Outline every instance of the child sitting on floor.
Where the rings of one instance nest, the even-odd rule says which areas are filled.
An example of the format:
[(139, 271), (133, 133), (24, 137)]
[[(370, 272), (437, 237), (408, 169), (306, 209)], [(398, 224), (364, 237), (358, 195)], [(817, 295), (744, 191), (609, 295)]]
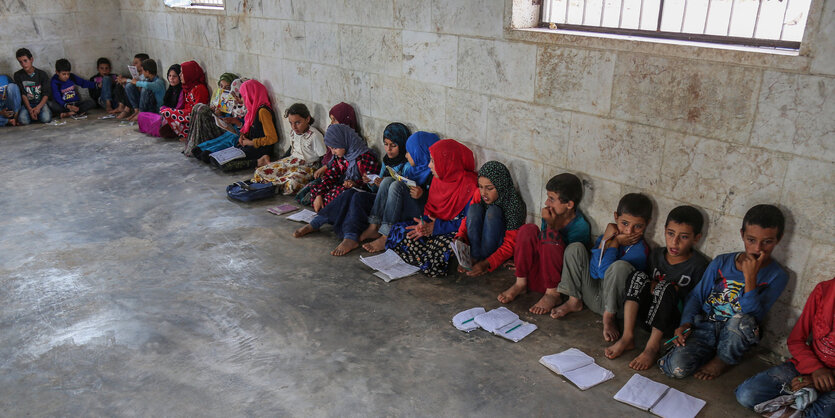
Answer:
[(478, 188), (473, 152), (464, 145), (452, 139), (444, 139), (429, 147), (431, 157), (429, 167), (433, 174), (433, 179), (429, 189), (427, 201), (424, 207), (424, 216), (409, 223), (402, 222), (394, 224), (385, 246), (395, 251), (405, 262), (419, 267), (423, 273), (433, 277), (447, 275), (452, 250), (450, 245), (463, 220), (466, 217), (474, 192)]
[(472, 277), (493, 271), (513, 255), (515, 239), (519, 228), (525, 223), (526, 207), (514, 185), (509, 171), (505, 165), (497, 161), (487, 161), (478, 171), (478, 187), (471, 200), (467, 214), (454, 239), (469, 243), (472, 268), (468, 271), (460, 264), (457, 271)]
[(60, 118), (63, 118), (76, 115), (80, 116), (85, 115), (87, 111), (95, 107), (95, 102), (89, 98), (82, 99), (77, 86), (85, 88), (95, 88), (95, 83), (81, 78), (71, 72), (71, 63), (66, 59), (58, 59), (55, 64), (55, 69), (56, 73), (52, 78), (50, 87), (53, 97), (48, 103), (53, 113), (58, 114)]
[(516, 283), (497, 297), (501, 303), (509, 303), (519, 294), (527, 289), (537, 292), (544, 293), (538, 302), (528, 310), (535, 314), (547, 314), (561, 301), (561, 296), (557, 289), (561, 276), (564, 251), (568, 245), (580, 246), (584, 249), (590, 245), (590, 226), (578, 206), (582, 198), (583, 188), (581, 180), (573, 174), (565, 173), (552, 177), (546, 185), (546, 196), (545, 207), (541, 210), (542, 224), (541, 230), (534, 224), (523, 225), (518, 232), (514, 254)]
[(21, 109), (21, 98), (19, 89), (6, 75), (0, 75), (0, 126), (6, 126), (7, 124), (11, 126), (16, 126), (17, 124), (16, 118)]
[(149, 58), (142, 62), (142, 70), (143, 80), (136, 79), (128, 80), (127, 83), (139, 89), (129, 89), (127, 96), (134, 113), (127, 120), (136, 120), (140, 112), (159, 113), (160, 108), (163, 104), (163, 100), (166, 92), (165, 81), (158, 76), (157, 62)]
[(652, 250), (649, 257), (649, 264), (646, 271), (635, 271), (629, 279), (624, 306), (624, 331), (622, 337), (614, 344), (606, 349), (604, 354), (611, 359), (619, 357), (623, 352), (634, 348), (634, 331), (637, 320), (647, 329), (651, 329), (651, 334), (643, 352), (629, 363), (629, 367), (636, 370), (646, 370), (656, 361), (664, 335), (671, 335), (679, 323), (681, 314), (679, 308), (689, 293), (700, 280), (709, 262), (707, 258), (692, 247), (700, 241), (703, 222), (703, 217), (697, 209), (691, 206), (679, 206), (670, 211), (666, 220), (664, 233), (666, 246)]
[(634, 270), (642, 270), (646, 268), (646, 261), (649, 249), (642, 237), (652, 212), (652, 204), (647, 196), (637, 193), (631, 193), (622, 197), (614, 214), (615, 222), (608, 224), (604, 233), (597, 238), (590, 256), (584, 247), (574, 246), (567, 248), (564, 254), (562, 277), (557, 289), (561, 293), (568, 295), (569, 299), (566, 303), (552, 310), (552, 318), (559, 318), (581, 310), (584, 304), (594, 312), (603, 315), (603, 340), (612, 342), (620, 338), (616, 317), (622, 307), (628, 278)]
[(105, 57), (100, 57), (97, 61), (97, 73), (88, 79), (97, 86), (88, 90), (91, 98), (102, 108), (109, 113), (113, 113), (115, 108), (114, 106), (115, 102), (113, 96), (113, 91), (118, 75), (111, 73), (112, 67), (110, 60)]
[(306, 105), (302, 103), (295, 103), (285, 110), (284, 116), (292, 129), (288, 139), (290, 155), (275, 162), (269, 162), (269, 156), (264, 156), (258, 162), (259, 166), (255, 171), (252, 182), (271, 183), (279, 186), (284, 195), (291, 195), (297, 193), (303, 187), (312, 180), (315, 169), (326, 152), (326, 148), (322, 133), (312, 125), (315, 121)]
[[(813, 388), (818, 398), (803, 409), (803, 416), (810, 418), (835, 417), (835, 278), (818, 284), (809, 296), (800, 317), (789, 335), (787, 343), (792, 358), (783, 364), (773, 367), (750, 378), (737, 387), (735, 392), (738, 403), (752, 410), (757, 405), (785, 394), (790, 394), (805, 388)], [(784, 416), (788, 416), (797, 411), (790, 409)]]
[(201, 143), (218, 137), (226, 131), (219, 126), (214, 117), (224, 118), (230, 117), (235, 103), (231, 93), (231, 84), (239, 77), (232, 73), (223, 73), (219, 79), (217, 84), (217, 88), (208, 104), (200, 103), (196, 104), (192, 109), (190, 116), (190, 121), (189, 132), (183, 150), (183, 154), (188, 157), (192, 155), (191, 150)]
[[(386, 201), (386, 195), (381, 190), (376, 194), (354, 188), (350, 188), (343, 191), (331, 202), (319, 211), (310, 224), (312, 231), (318, 230), (325, 224), (333, 224), (335, 232), (343, 241), (330, 253), (335, 256), (343, 256), (359, 246), (360, 240), (360, 234), (368, 225), (369, 214), (376, 205), (378, 200)], [(404, 176), (408, 174), (410, 166), (405, 157), (406, 140), (409, 136), (408, 128), (404, 125), (397, 122), (387, 125), (383, 136), (386, 152), (380, 173), (380, 177), (374, 181), (370, 180), (367, 172), (363, 177), (363, 181), (369, 189), (373, 190), (384, 185), (387, 189), (392, 179), (388, 171), (389, 167), (397, 173)]]
[(23, 125), (27, 125), (33, 120), (37, 120), (43, 123), (47, 123), (51, 121), (52, 117), (51, 111), (47, 103), (51, 95), (50, 84), (50, 79), (46, 72), (33, 66), (34, 61), (31, 52), (25, 48), (21, 48), (16, 51), (16, 58), (22, 68), (14, 73), (13, 78), (20, 91), (22, 108), (18, 115), (18, 121)]
[(130, 78), (121, 75), (117, 77), (116, 85), (113, 92), (114, 98), (119, 103), (118, 107), (113, 111), (118, 113), (117, 119), (128, 119), (138, 114), (139, 110), (131, 106), (132, 100), (129, 98), (134, 97), (134, 101), (138, 103), (141, 93), (141, 88), (132, 83), (133, 80), (140, 81), (145, 81), (144, 71), (141, 63), (150, 58), (148, 54), (144, 53), (137, 53), (132, 60), (132, 66), (136, 69), (137, 76)]
[(258, 159), (265, 155), (272, 154), (274, 146), (278, 141), (278, 136), (272, 106), (265, 86), (257, 80), (248, 80), (241, 85), (240, 93), (247, 111), (237, 146), (241, 148), (245, 155), (244, 158), (230, 161), (220, 166), (223, 171), (231, 171), (254, 168)]
[(168, 107), (161, 107), (160, 112), (167, 125), (169, 125), (175, 134), (183, 141), (187, 138), (189, 130), (190, 118), (190, 114), (194, 106), (199, 103), (206, 103), (209, 98), (204, 71), (196, 61), (188, 61), (181, 64), (181, 70), (180, 79), (182, 86), (182, 93), (184, 100), (182, 108), (176, 109)]
[(235, 102), (230, 116), (221, 119), (230, 127), (219, 136), (199, 144), (191, 150), (188, 154), (208, 164), (212, 162), (210, 155), (214, 152), (229, 148), (235, 146), (238, 142), (240, 134), (240, 129), (243, 125), (247, 111), (240, 94), (240, 89), (243, 83), (249, 80), (246, 78), (241, 78), (233, 81), (230, 88), (232, 96)]
[(432, 172), (428, 166), (431, 158), (429, 148), (440, 140), (437, 134), (422, 131), (418, 131), (408, 137), (405, 144), (406, 151), (404, 156), (408, 163), (401, 172), (396, 169), (402, 175), (414, 181), (416, 185), (412, 188), (401, 181), (397, 181), (383, 169), (376, 198), (368, 219), (369, 225), (360, 237), (360, 241), (375, 239), (363, 245), (364, 250), (371, 252), (379, 252), (385, 250), (385, 245), (393, 224), (410, 220), (421, 215), (427, 196), (427, 189), (432, 177)]
[(775, 205), (755, 205), (745, 214), (740, 232), (744, 245), (744, 252), (723, 254), (715, 258), (708, 266), (700, 282), (690, 294), (685, 305), (680, 325), (675, 331), (674, 348), (659, 361), (660, 369), (670, 377), (683, 378), (695, 372), (694, 377), (704, 380), (714, 379), (723, 373), (727, 368), (740, 362), (744, 353), (759, 342), (761, 333), (758, 325), (782, 292), (788, 281), (788, 274), (770, 255), (783, 236), (785, 221), (782, 213)]

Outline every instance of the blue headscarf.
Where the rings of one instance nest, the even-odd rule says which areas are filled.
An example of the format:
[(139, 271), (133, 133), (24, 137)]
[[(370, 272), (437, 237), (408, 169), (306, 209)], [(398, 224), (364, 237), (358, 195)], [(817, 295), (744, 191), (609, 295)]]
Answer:
[(409, 169), (409, 177), (420, 185), (425, 185), (432, 174), (428, 165), (431, 159), (429, 148), (434, 144), (440, 140), (439, 136), (433, 133), (422, 131), (417, 131), (409, 137), (406, 143), (406, 150), (410, 155), (415, 165)]
[(382, 158), (385, 165), (394, 168), (403, 164), (406, 160), (406, 142), (410, 135), (410, 130), (402, 123), (395, 122), (386, 126), (383, 135), (384, 139), (388, 139), (397, 144), (399, 152), (398, 156), (394, 158), (389, 158), (387, 154)]
[[(328, 127), (324, 139), (325, 145), (332, 148), (341, 148), (347, 150), (343, 158), (347, 160), (349, 164), (348, 168), (345, 174), (346, 179), (356, 180), (361, 177), (356, 161), (361, 156), (370, 150), (365, 142), (350, 126), (342, 124), (333, 124)], [(331, 163), (335, 160), (334, 158)]]

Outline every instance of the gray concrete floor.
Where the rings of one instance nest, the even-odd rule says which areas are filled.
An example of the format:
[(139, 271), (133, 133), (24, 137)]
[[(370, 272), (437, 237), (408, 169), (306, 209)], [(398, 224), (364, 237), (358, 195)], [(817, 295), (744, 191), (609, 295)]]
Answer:
[[(495, 295), (512, 282), (512, 273), (505, 270), (479, 279), (411, 277), (388, 284), (376, 278), (357, 259), (358, 252), (339, 259), (327, 254), (338, 242), (328, 231), (298, 241), (289, 236), (300, 225), (266, 213), (265, 208), (289, 198), (243, 205), (226, 200), (224, 187), (249, 173), (223, 174), (180, 154), (180, 143), (145, 136), (116, 122), (86, 119), (63, 125), (0, 129), (0, 232), (0, 331), (0, 409), (5, 416), (382, 416), (650, 416), (611, 398), (633, 373), (627, 366), (631, 355), (612, 361), (602, 357), (601, 318), (587, 311), (561, 322), (525, 312), (538, 296), (530, 293), (508, 306), (541, 329), (517, 344), (477, 331), (466, 335), (451, 326), (452, 315), (473, 306), (498, 307)], [(701, 416), (743, 416), (748, 413), (734, 401), (732, 390), (747, 376), (765, 367), (756, 355), (714, 383), (668, 380), (655, 369), (641, 373), (709, 401)], [(615, 372), (615, 379), (583, 392), (537, 363), (540, 356), (577, 346)]]

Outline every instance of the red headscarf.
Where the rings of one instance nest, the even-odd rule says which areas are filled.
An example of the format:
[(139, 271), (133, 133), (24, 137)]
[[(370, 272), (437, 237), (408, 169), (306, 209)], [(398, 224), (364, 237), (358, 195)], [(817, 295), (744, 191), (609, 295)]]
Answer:
[(244, 124), (241, 130), (242, 133), (247, 133), (256, 119), (259, 108), (265, 106), (271, 109), (271, 103), (265, 86), (257, 80), (247, 80), (240, 86), (240, 94), (244, 102), (247, 111)]
[(355, 112), (352, 106), (344, 102), (341, 102), (331, 108), (329, 114), (333, 116), (338, 123), (347, 125), (357, 131), (357, 121)]
[(433, 144), (428, 150), (434, 161), (435, 170), (438, 175), (432, 180), (429, 190), (428, 199), (424, 209), (426, 215), (445, 220), (450, 220), (457, 216), (471, 200), (477, 185), (477, 175), (475, 168), (474, 155), (468, 147), (452, 139), (444, 139)]
[(198, 85), (207, 85), (206, 80), (205, 73), (198, 63), (194, 61), (188, 61), (181, 64), (181, 72), (183, 76), (182, 84), (183, 90), (187, 93), (194, 87)]

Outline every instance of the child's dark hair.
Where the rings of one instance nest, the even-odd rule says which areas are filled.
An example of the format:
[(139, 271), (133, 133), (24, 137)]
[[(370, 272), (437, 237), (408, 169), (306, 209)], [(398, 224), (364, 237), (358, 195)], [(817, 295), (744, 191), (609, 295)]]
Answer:
[(19, 58), (25, 56), (29, 58), (30, 59), (32, 59), (32, 53), (26, 48), (21, 48), (16, 51), (16, 58)]
[(134, 58), (138, 59), (141, 61), (143, 61), (148, 59), (151, 57), (146, 53), (139, 53), (135, 55)]
[(284, 117), (287, 118), (290, 114), (299, 116), (303, 118), (310, 118), (310, 122), (311, 126), (315, 121), (306, 105), (302, 103), (294, 103), (286, 109), (284, 113)]
[(109, 59), (105, 57), (99, 57), (101, 58), (97, 59), (96, 66), (97, 67), (103, 64), (106, 64), (112, 68), (112, 65)]
[(575, 208), (580, 204), (583, 194), (583, 186), (581, 180), (576, 176), (570, 173), (563, 173), (550, 178), (546, 185), (546, 191), (557, 193), (560, 201), (565, 204), (572, 200), (575, 204)]
[(652, 202), (646, 195), (639, 193), (628, 193), (621, 198), (618, 204), (616, 212), (618, 216), (625, 214), (641, 218), (647, 221), (651, 220), (652, 210)]
[(704, 222), (702, 214), (695, 207), (687, 205), (679, 206), (671, 210), (668, 215), (665, 224), (665, 228), (672, 222), (689, 225), (693, 230), (694, 235), (698, 235), (701, 234)]
[(756, 225), (765, 228), (777, 228), (777, 240), (781, 239), (783, 235), (785, 227), (785, 219), (781, 210), (774, 205), (766, 204), (760, 204), (749, 209), (744, 216), (742, 226), (742, 231), (744, 231), (747, 225)]
[(147, 71), (152, 75), (156, 76), (157, 74), (157, 66), (156, 62), (152, 59), (149, 58), (142, 61), (142, 68)]
[(55, 69), (56, 73), (59, 72), (67, 71), (67, 72), (71, 71), (71, 64), (69, 60), (62, 58), (63, 59), (58, 59), (55, 63)]

